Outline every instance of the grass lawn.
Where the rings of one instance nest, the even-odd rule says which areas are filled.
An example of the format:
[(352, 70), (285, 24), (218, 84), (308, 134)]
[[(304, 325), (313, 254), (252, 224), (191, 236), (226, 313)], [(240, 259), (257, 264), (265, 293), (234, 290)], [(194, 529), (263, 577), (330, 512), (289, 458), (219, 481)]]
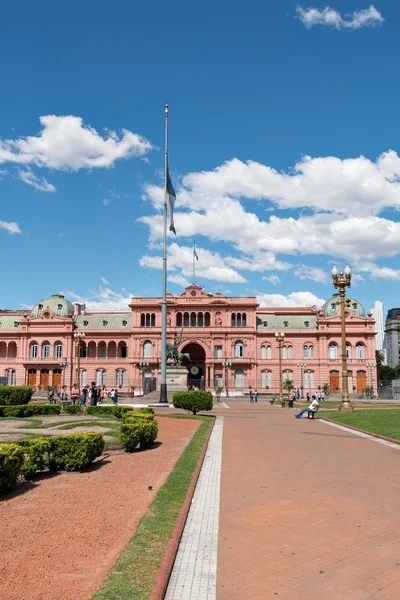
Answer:
[(342, 413), (338, 411), (325, 411), (319, 414), (321, 417), (332, 420), (355, 427), (363, 430), (395, 439), (400, 439), (400, 410), (396, 409), (386, 409), (382, 410), (377, 408), (371, 409), (356, 410), (352, 413)]
[(136, 531), (102, 587), (92, 596), (92, 600), (147, 600), (154, 584), (156, 576), (181, 509), (206, 439), (213, 421), (212, 417), (204, 416), (195, 416), (183, 414), (163, 415), (163, 418), (187, 418), (201, 420), (201, 425), (177, 462), (164, 485), (160, 489), (156, 497), (150, 506), (148, 512), (141, 520)]

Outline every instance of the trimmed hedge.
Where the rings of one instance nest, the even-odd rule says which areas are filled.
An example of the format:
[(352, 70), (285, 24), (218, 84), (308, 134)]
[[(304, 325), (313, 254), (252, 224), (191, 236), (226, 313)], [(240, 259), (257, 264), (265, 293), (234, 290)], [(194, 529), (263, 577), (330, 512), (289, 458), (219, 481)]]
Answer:
[(211, 392), (196, 390), (197, 391), (175, 392), (173, 396), (173, 405), (175, 408), (179, 408), (191, 411), (194, 415), (198, 412), (209, 411), (213, 409), (213, 398)]
[(76, 415), (81, 413), (82, 411), (82, 406), (72, 404), (64, 407), (64, 410), (67, 414), (72, 415)]
[(146, 421), (144, 422), (154, 421), (154, 415), (149, 414), (145, 413), (138, 414), (138, 412), (133, 412), (135, 413), (128, 413), (123, 417), (123, 421), (124, 423), (140, 421)]
[(121, 425), (120, 441), (123, 447), (129, 452), (134, 451), (137, 447), (144, 448), (148, 447), (156, 440), (158, 433), (158, 423), (155, 421), (148, 421), (141, 419), (137, 419), (136, 423), (129, 423)]
[(58, 405), (37, 405), (33, 404), (31, 405), (7, 406), (0, 406), (0, 417), (7, 417), (26, 418), (34, 416), (51, 415), (59, 415), (62, 408)]
[(53, 471), (61, 470), (70, 471), (79, 470), (91, 464), (95, 458), (101, 455), (106, 446), (101, 433), (84, 433), (25, 440), (20, 441), (13, 444), (0, 444), (0, 492), (4, 492), (14, 487), (20, 477), (24, 476), (26, 480), (32, 479), (37, 472), (46, 469)]
[(0, 405), (5, 406), (17, 405), (21, 405), (28, 404), (32, 396), (33, 392), (32, 387), (28, 386), (0, 386)]
[(146, 414), (150, 414), (154, 416), (155, 414), (154, 408), (150, 407), (141, 407), (143, 408), (139, 408), (136, 412), (135, 410), (135, 414), (142, 413)]
[(127, 412), (133, 412), (133, 408), (129, 406), (109, 405), (111, 406), (89, 406), (85, 412), (85, 415), (104, 416), (113, 416), (117, 418), (122, 419), (123, 415)]
[(0, 494), (11, 489), (15, 486), (22, 472), (24, 461), (24, 450), (16, 444), (5, 444), (0, 446)]

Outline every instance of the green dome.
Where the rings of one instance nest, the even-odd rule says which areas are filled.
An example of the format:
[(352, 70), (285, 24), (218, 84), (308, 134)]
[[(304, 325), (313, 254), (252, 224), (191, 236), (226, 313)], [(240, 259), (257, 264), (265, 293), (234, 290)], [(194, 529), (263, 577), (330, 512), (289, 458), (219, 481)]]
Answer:
[[(340, 311), (340, 294), (335, 294), (332, 298), (327, 301), (322, 307), (323, 312), (325, 317), (332, 317), (337, 315)], [(345, 305), (346, 309), (350, 312), (355, 316), (364, 318), (366, 317), (364, 309), (360, 302), (348, 296), (345, 298), (351, 302)]]
[(74, 315), (74, 306), (72, 303), (65, 299), (63, 295), (59, 294), (54, 294), (51, 298), (43, 300), (36, 304), (31, 311), (30, 317), (37, 317), (46, 311), (47, 308), (54, 312), (56, 316), (63, 317), (68, 317)]

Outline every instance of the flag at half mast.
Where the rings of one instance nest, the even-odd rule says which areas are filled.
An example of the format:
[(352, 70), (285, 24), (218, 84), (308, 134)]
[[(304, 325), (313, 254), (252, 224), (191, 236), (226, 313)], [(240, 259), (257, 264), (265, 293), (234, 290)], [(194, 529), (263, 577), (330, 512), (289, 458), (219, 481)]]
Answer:
[(173, 211), (176, 199), (176, 195), (170, 176), (169, 172), (169, 168), (167, 168), (167, 190), (169, 207), (170, 217), (170, 223), (169, 230), (176, 235), (176, 232), (174, 224), (174, 218)]

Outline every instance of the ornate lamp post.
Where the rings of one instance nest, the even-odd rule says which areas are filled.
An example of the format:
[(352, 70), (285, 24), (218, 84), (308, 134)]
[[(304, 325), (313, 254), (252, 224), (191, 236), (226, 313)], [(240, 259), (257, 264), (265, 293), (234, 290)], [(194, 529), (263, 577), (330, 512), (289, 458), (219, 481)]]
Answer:
[(282, 345), (284, 341), (285, 337), (284, 333), (280, 332), (276, 332), (275, 335), (278, 346), (279, 354), (279, 399), (282, 405), (283, 399), (283, 394), (282, 373)]
[(376, 369), (376, 362), (367, 362), (366, 365), (367, 369), (371, 370), (370, 371), (370, 381), (371, 397), (371, 399), (374, 393), (373, 388), (373, 370)]
[(227, 398), (229, 394), (228, 389), (228, 373), (229, 369), (232, 365), (232, 362), (224, 361), (222, 361), (222, 367), (223, 367), (225, 371), (225, 375), (226, 393)]
[(71, 364), (66, 360), (59, 362), (59, 364), (63, 371), (62, 376), (62, 386), (66, 385), (65, 384), (65, 374), (66, 368)]
[(81, 383), (80, 379), (80, 349), (82, 342), (82, 341), (85, 337), (85, 333), (83, 332), (75, 332), (74, 334), (74, 338), (76, 343), (77, 355), (77, 377), (78, 381), (77, 383), (79, 392), (80, 394), (80, 387)]
[(308, 365), (304, 362), (299, 362), (298, 364), (297, 362), (297, 367), (300, 368), (301, 374), (301, 399), (305, 398), (304, 397), (304, 386), (303, 371), (307, 366)]
[(341, 313), (341, 334), (342, 356), (342, 403), (338, 410), (345, 412), (351, 412), (354, 410), (350, 402), (349, 396), (348, 383), (347, 358), (346, 347), (345, 313), (345, 287), (351, 287), (351, 278), (352, 274), (348, 264), (343, 272), (339, 272), (335, 265), (331, 271), (334, 288), (339, 289)]

